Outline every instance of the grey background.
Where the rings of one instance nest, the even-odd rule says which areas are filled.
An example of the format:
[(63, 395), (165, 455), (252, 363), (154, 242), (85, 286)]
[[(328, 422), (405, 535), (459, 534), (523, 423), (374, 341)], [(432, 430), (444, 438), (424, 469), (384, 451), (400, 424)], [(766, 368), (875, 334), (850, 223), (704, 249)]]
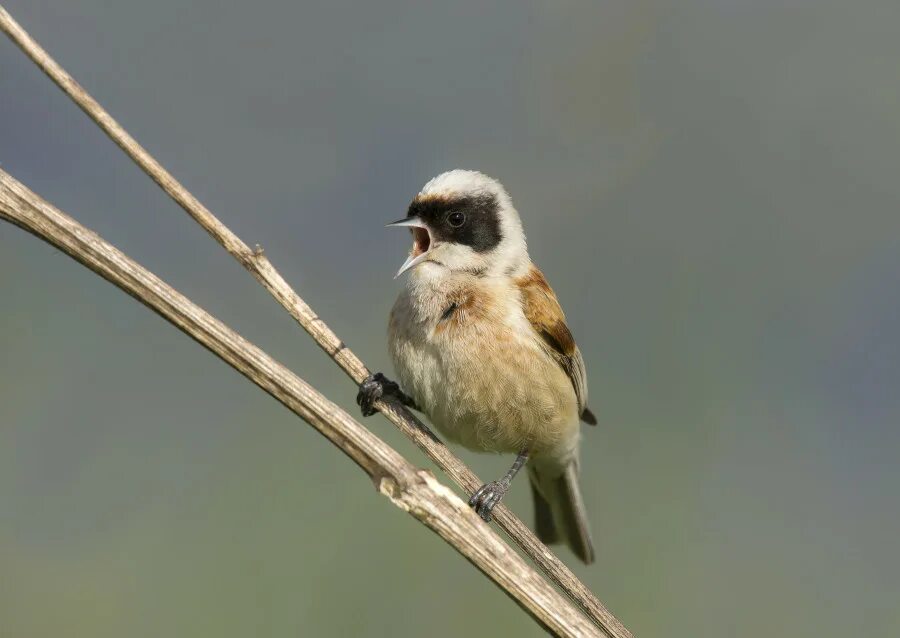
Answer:
[[(456, 167), (480, 169), (503, 180), (522, 214), (533, 257), (556, 288), (585, 357), (599, 428), (585, 432), (583, 480), (599, 555), (595, 566), (573, 568), (638, 636), (889, 635), (899, 626), (900, 373), (900, 6), (895, 2), (792, 1), (351, 3), (11, 0), (4, 5), (126, 128), (246, 241), (260, 244), (289, 281), (372, 368), (390, 370), (383, 335), (409, 236), (385, 229), (429, 176)], [(542, 633), (503, 595), (436, 538), (378, 497), (358, 470), (312, 430), (159, 318), (50, 247), (3, 223), (0, 233), (0, 636), (538, 636)], [(4, 169), (89, 226), (280, 359), (343, 406), (353, 408), (354, 388), (257, 284), (152, 184), (7, 40), (0, 41), (0, 160)], [(425, 460), (379, 416), (366, 423), (418, 464)], [(483, 477), (497, 475), (510, 459), (460, 452)], [(530, 521), (529, 491), (519, 485), (507, 502)]]

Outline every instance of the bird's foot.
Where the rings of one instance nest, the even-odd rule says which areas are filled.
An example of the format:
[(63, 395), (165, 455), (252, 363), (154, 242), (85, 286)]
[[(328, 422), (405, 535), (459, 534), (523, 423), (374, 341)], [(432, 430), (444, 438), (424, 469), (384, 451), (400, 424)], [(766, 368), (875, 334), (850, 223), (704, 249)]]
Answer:
[(509, 489), (509, 483), (502, 480), (486, 483), (474, 492), (468, 502), (475, 510), (484, 521), (489, 522), (492, 520), (492, 511), (501, 500)]
[(373, 403), (386, 396), (395, 396), (399, 397), (403, 395), (398, 384), (388, 379), (380, 372), (374, 374), (370, 374), (360, 385), (356, 400), (361, 409), (362, 414), (365, 418), (372, 415), (377, 411)]

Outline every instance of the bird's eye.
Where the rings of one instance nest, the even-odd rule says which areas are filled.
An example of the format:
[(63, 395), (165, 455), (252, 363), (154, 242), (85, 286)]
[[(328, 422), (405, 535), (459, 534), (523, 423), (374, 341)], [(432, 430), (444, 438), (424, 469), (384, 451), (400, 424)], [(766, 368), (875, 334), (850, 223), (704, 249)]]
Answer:
[(447, 220), (450, 226), (457, 228), (462, 226), (465, 222), (465, 217), (464, 213), (460, 212), (454, 212), (448, 215)]

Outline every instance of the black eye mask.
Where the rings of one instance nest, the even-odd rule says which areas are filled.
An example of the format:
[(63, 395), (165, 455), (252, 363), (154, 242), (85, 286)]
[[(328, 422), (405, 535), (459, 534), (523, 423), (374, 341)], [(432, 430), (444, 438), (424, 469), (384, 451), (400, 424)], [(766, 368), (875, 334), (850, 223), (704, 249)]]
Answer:
[[(408, 215), (418, 217), (427, 225), (433, 236), (433, 241), (462, 244), (470, 247), (476, 252), (481, 253), (486, 252), (496, 247), (502, 239), (499, 216), (499, 205), (494, 196), (489, 195), (457, 197), (427, 197), (414, 200), (409, 208)], [(465, 219), (459, 224), (459, 215), (450, 216), (461, 212)]]

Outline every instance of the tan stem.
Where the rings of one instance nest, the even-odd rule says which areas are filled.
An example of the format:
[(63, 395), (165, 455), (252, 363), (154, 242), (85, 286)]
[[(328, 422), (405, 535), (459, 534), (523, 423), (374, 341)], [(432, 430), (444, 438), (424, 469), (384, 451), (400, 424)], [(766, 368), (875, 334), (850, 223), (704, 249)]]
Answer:
[[(98, 125), (120, 148), (178, 204), (257, 279), (335, 362), (358, 384), (370, 373), (367, 367), (312, 310), (289, 285), (260, 250), (253, 250), (218, 219), (162, 166), (93, 98), (0, 6), (0, 29)], [(526, 554), (612, 638), (631, 638), (631, 634), (555, 554), (517, 517), (502, 503), (493, 510), (493, 519)], [(409, 438), (458, 485), (470, 494), (483, 483), (407, 409), (392, 403), (380, 402), (375, 406)]]
[(435, 532), (490, 578), (541, 624), (555, 634), (566, 636), (601, 636), (599, 630), (518, 555), (451, 490), (437, 481), (429, 472), (418, 469), (341, 409), (285, 367), (98, 236), (40, 198), (0, 169), (0, 217), (22, 228), (58, 248), (152, 309), (204, 346), (314, 427), (361, 467), (373, 481), (380, 493)]

